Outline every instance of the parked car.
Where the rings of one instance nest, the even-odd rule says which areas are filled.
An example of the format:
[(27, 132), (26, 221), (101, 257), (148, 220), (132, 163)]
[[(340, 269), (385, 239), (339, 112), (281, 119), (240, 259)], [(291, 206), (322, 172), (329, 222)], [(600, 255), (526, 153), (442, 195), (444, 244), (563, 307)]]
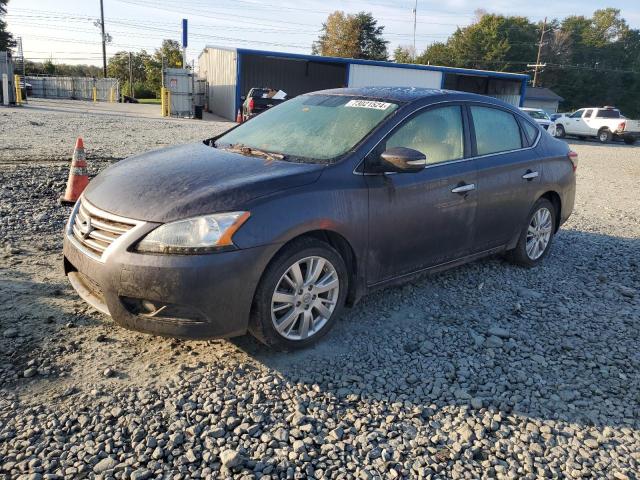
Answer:
[(134, 97), (127, 95), (122, 95), (121, 103), (139, 103), (138, 99), (137, 99)]
[(286, 100), (286, 96), (283, 98), (275, 98), (279, 91), (275, 89), (267, 87), (263, 87), (259, 88), (255, 87), (250, 89), (246, 97), (242, 97), (243, 102), (242, 107), (242, 119), (245, 121), (257, 115), (274, 106), (278, 105)]
[[(554, 124), (550, 117), (544, 110), (535, 108), (531, 108), (521, 107), (520, 109), (524, 112), (528, 114), (533, 120), (546, 130), (548, 130)], [(554, 127), (552, 127), (552, 131), (549, 133), (553, 134)]]
[(307, 346), (326, 334), (346, 305), (353, 305), (368, 292), (500, 252), (519, 265), (534, 267), (548, 255), (555, 233), (571, 214), (574, 203), (577, 157), (564, 142), (554, 139), (521, 111), (499, 100), (474, 94), (438, 90), (370, 87), (329, 90), (298, 96), (213, 139), (145, 153), (117, 163), (95, 177), (73, 209), (64, 234), (64, 270), (79, 296), (126, 328), (160, 335), (191, 338), (232, 337), (250, 332), (267, 345), (288, 349)]
[(583, 108), (566, 117), (559, 118), (556, 122), (556, 136), (562, 138), (568, 135), (574, 135), (582, 138), (591, 137), (595, 137), (602, 143), (606, 143), (616, 139), (621, 139), (628, 144), (634, 144), (640, 136), (640, 121), (629, 119), (623, 116), (619, 110), (609, 106), (600, 108), (596, 107)]

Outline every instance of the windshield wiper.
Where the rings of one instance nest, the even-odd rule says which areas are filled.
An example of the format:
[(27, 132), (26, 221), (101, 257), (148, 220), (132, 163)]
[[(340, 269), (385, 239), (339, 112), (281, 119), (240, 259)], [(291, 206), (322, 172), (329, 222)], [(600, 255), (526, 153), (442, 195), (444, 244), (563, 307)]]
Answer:
[(243, 155), (250, 156), (254, 156), (263, 157), (273, 161), (275, 159), (280, 160), (285, 160), (285, 155), (278, 153), (270, 152), (258, 149), (241, 144), (234, 144), (226, 147), (217, 147), (234, 153), (239, 153)]

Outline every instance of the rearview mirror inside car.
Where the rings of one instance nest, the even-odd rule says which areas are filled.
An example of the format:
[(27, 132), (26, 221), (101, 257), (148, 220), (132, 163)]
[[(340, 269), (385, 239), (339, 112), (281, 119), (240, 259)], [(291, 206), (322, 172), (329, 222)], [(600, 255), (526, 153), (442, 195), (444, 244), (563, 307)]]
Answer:
[(404, 147), (393, 147), (388, 149), (380, 155), (381, 164), (385, 172), (408, 173), (417, 172), (423, 170), (427, 164), (425, 154), (413, 149)]

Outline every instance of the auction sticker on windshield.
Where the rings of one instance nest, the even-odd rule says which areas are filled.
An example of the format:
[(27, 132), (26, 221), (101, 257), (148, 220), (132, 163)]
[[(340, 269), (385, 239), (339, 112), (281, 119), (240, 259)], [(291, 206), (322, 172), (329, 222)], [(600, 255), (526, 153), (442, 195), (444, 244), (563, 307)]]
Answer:
[(384, 102), (367, 100), (351, 100), (344, 105), (347, 107), (368, 108), (372, 109), (385, 110), (393, 104)]

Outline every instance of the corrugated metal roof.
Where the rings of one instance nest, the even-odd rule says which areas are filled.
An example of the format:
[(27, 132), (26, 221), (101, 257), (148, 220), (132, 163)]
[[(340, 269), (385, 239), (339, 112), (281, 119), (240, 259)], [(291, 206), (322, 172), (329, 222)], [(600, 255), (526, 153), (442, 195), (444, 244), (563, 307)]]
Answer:
[(529, 79), (529, 75), (512, 73), (449, 67), (430, 65), (397, 63), (385, 61), (378, 61), (347, 58), (300, 54), (259, 50), (240, 48), (222, 47), (214, 45), (207, 45), (205, 49), (209, 48), (213, 49), (230, 50), (243, 54), (259, 55), (319, 62), (371, 65), (375, 65), (388, 67), (438, 71), (449, 73), (453, 73), (498, 78), (506, 78), (520, 81)]

